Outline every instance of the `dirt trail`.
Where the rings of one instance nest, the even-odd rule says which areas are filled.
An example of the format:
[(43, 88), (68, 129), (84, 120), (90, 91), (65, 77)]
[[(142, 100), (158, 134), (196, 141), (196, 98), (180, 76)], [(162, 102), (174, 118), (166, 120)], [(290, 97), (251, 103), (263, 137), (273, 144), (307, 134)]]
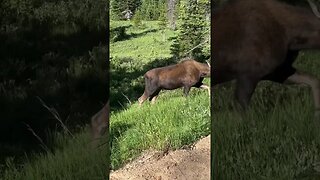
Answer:
[(161, 152), (158, 151), (146, 152), (132, 162), (117, 171), (111, 172), (110, 177), (111, 180), (168, 180), (176, 179), (181, 180), (210, 180), (210, 136), (206, 136), (208, 137), (203, 138), (197, 142), (189, 149), (183, 149), (174, 151), (170, 151), (165, 155)]

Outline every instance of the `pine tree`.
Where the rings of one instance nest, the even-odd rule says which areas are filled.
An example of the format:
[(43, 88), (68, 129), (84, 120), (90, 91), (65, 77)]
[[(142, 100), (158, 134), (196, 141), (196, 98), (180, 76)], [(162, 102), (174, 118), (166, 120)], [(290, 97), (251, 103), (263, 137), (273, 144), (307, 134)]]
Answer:
[(180, 0), (179, 18), (180, 24), (178, 28), (179, 34), (175, 42), (172, 47), (172, 52), (175, 56), (180, 57), (188, 56), (194, 58), (204, 58), (203, 49), (203, 45), (205, 41), (209, 40), (205, 38), (206, 34), (209, 34), (209, 24), (206, 20), (206, 7), (210, 6), (210, 1), (206, 0)]
[(165, 0), (161, 0), (163, 1), (160, 1), (159, 6), (159, 16), (158, 20), (160, 21), (159, 24), (159, 25), (161, 28), (165, 28), (167, 25), (168, 24), (167, 11), (168, 7), (167, 9), (167, 3), (165, 3)]
[(123, 19), (123, 12), (127, 10), (129, 10), (134, 13), (141, 5), (141, 0), (111, 0), (111, 9), (110, 16), (111, 14), (111, 19), (116, 20)]

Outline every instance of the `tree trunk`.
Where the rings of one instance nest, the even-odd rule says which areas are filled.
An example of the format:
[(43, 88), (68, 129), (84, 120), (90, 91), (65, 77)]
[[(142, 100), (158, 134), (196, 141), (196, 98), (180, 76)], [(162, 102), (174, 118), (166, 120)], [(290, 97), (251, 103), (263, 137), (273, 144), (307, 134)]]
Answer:
[(174, 30), (176, 29), (176, 11), (175, 13), (176, 9), (176, 0), (168, 0), (168, 15), (169, 27)]

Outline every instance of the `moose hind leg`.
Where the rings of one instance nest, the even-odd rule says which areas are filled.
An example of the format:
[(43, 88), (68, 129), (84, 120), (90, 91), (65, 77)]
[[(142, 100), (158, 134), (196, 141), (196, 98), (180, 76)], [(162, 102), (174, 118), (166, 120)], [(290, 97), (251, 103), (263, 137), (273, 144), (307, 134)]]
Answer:
[(306, 73), (296, 71), (293, 75), (292, 75), (287, 78), (285, 82), (287, 84), (305, 84), (311, 87), (312, 89), (313, 96), (315, 109), (315, 116), (316, 118), (320, 118), (320, 80), (311, 75), (310, 75)]
[(155, 82), (151, 79), (150, 78), (146, 78), (145, 81), (145, 89), (143, 95), (138, 99), (140, 107), (142, 104), (142, 103), (155, 93), (155, 92), (158, 88), (158, 87)]
[(255, 89), (258, 83), (258, 80), (255, 80), (251, 78), (246, 77), (242, 77), (238, 79), (237, 82), (235, 93), (235, 97), (238, 102), (242, 108), (244, 110), (246, 110), (248, 108), (250, 100)]
[(140, 96), (138, 100), (140, 107), (149, 96), (146, 92), (146, 90), (141, 97)]
[(149, 99), (151, 102), (151, 104), (155, 104), (155, 102), (158, 96), (161, 89), (159, 89), (151, 95)]

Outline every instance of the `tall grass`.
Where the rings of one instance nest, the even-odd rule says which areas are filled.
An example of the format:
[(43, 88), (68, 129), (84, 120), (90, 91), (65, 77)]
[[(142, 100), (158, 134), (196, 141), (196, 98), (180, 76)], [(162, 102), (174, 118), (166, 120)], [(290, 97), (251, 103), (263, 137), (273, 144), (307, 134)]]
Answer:
[(137, 104), (133, 104), (131, 108), (125, 110), (125, 113), (118, 113), (111, 116), (111, 132), (113, 137), (111, 154), (112, 164), (112, 168), (117, 168), (125, 162), (127, 162), (138, 155), (141, 151), (148, 149), (166, 150), (166, 148), (175, 149), (180, 147), (183, 145), (192, 143), (201, 137), (210, 133), (210, 100), (206, 91), (194, 90), (188, 98), (183, 97), (182, 92), (178, 90), (175, 92), (165, 92), (161, 93), (156, 104), (151, 106), (147, 101), (141, 108)]
[(77, 133), (73, 139), (65, 134), (60, 134), (58, 133), (54, 134), (55, 142), (60, 148), (57, 148), (51, 152), (49, 151), (43, 154), (36, 154), (31, 158), (27, 157), (24, 163), (18, 166), (11, 164), (9, 159), (7, 162), (7, 169), (2, 174), (0, 179), (9, 180), (24, 180), (47, 179), (106, 179), (107, 175), (105, 167), (107, 155), (107, 146), (102, 146), (99, 148), (92, 148), (89, 137), (88, 131), (85, 127), (82, 133), (78, 134)]
[[(215, 150), (215, 157), (217, 161), (216, 168), (219, 179), (294, 179), (309, 178), (320, 179), (320, 130), (320, 119), (314, 119), (314, 111), (312, 95), (309, 88), (296, 86), (284, 86), (267, 82), (260, 83), (253, 97), (250, 109), (246, 114), (240, 114), (229, 107), (231, 103), (230, 96), (233, 92), (232, 85), (220, 86), (214, 89), (213, 108), (213, 119), (212, 128), (213, 138), (212, 145)], [(305, 52), (300, 56), (295, 66), (305, 71), (312, 73), (320, 78), (320, 62), (316, 60), (320, 53)]]

